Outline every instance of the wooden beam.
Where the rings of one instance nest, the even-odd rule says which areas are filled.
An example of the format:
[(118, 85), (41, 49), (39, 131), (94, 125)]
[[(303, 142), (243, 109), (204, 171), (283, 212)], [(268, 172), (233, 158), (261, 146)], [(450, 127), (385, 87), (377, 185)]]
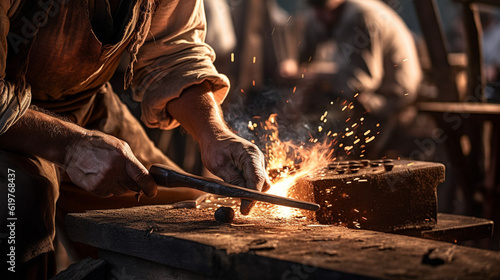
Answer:
[(466, 114), (491, 116), (493, 117), (500, 116), (500, 104), (484, 103), (478, 103), (456, 102), (419, 102), (415, 104), (419, 110), (423, 112), (449, 113), (454, 113), (466, 115)]
[(455, 2), (468, 3), (473, 3), (484, 4), (496, 6), (500, 6), (500, 1), (496, 0), (454, 0)]
[(438, 100), (440, 101), (449, 102), (458, 101), (459, 95), (454, 75), (447, 58), (448, 54), (445, 38), (441, 26), (440, 16), (434, 1), (432, 0), (418, 0), (413, 2), (421, 29), (425, 40), (432, 67), (431, 73), (439, 92)]
[(482, 29), (479, 16), (476, 5), (472, 3), (464, 3), (462, 11), (463, 15), (463, 20), (465, 32), (465, 39), (467, 48), (466, 50), (468, 59), (467, 76), (468, 74), (466, 96), (464, 101), (471, 102), (480, 102), (484, 99), (485, 79), (483, 74), (483, 70), (482, 40)]

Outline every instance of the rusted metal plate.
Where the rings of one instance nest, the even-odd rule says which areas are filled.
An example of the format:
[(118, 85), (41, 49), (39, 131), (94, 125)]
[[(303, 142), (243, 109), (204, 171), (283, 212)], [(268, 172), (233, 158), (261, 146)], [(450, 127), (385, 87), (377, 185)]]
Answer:
[(388, 232), (393, 232), (397, 230), (433, 228), (437, 220), (437, 186), (445, 179), (445, 168), (443, 164), (432, 162), (384, 159), (385, 160), (371, 160), (335, 162), (326, 167), (318, 169), (310, 174), (299, 179), (289, 192), (292, 198), (307, 200), (320, 204), (321, 208), (315, 212), (303, 212), (306, 216), (323, 224), (344, 225), (348, 227)]
[(68, 232), (71, 239), (109, 251), (149, 261), (167, 267), (193, 272), (210, 279), (306, 279), (325, 279), (362, 277), (384, 279), (399, 279), (403, 278), (428, 279), (458, 278), (463, 279), (492, 279), (500, 277), (500, 253), (407, 236), (326, 225), (313, 224), (303, 219), (288, 219), (258, 216), (254, 217), (237, 216), (232, 224), (218, 223), (213, 217), (214, 209), (174, 209), (162, 206), (148, 206), (126, 209), (90, 211), (86, 213), (67, 215)]
[(436, 226), (432, 229), (428, 230), (418, 230), (397, 232), (400, 234), (419, 237), (423, 238), (456, 243), (472, 240), (477, 240), (491, 237), (493, 233), (494, 224), (491, 220), (473, 217), (458, 215), (438, 213)]

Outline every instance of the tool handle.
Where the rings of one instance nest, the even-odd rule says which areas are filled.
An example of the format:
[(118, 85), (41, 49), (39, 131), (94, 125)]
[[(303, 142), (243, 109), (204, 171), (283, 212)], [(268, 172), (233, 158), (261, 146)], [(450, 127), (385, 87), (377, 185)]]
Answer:
[(184, 187), (196, 189), (213, 194), (224, 195), (220, 192), (221, 186), (226, 185), (230, 185), (222, 181), (210, 178), (207, 178), (187, 173), (181, 173), (174, 171), (163, 165), (155, 164), (150, 168), (149, 172), (153, 177), (157, 184), (166, 187)]
[(219, 195), (254, 200), (292, 207), (315, 211), (319, 209), (319, 205), (314, 203), (307, 202), (269, 194), (232, 185), (220, 180), (203, 177), (187, 173), (181, 173), (171, 170), (166, 166), (156, 164), (151, 167), (149, 172), (153, 177), (158, 185), (169, 187), (185, 187), (197, 189), (206, 192)]

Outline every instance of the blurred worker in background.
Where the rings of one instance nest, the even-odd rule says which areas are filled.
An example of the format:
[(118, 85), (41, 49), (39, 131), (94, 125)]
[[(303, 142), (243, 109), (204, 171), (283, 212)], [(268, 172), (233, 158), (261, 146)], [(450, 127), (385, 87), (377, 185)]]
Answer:
[[(299, 44), (298, 60), (292, 59), (284, 61), (280, 67), (280, 75), (284, 78), (295, 79), (296, 92), (291, 100), (309, 120), (317, 120), (332, 102), (350, 105), (350, 112), (330, 112), (330, 120), (337, 130), (343, 129), (346, 125), (345, 119), (364, 117), (363, 132), (378, 124), (383, 132), (378, 138), (379, 147), (390, 137), (390, 131), (397, 125), (399, 116), (416, 100), (418, 87), (422, 77), (418, 56), (412, 35), (403, 21), (392, 9), (380, 1), (370, 0), (308, 0), (309, 9), (305, 15), (302, 37)], [(347, 153), (351, 157), (359, 156), (360, 151), (351, 151)]]
[(500, 11), (493, 9), (493, 14), (490, 10), (481, 12), (481, 21), (483, 30), (482, 45), (484, 66), (486, 82), (487, 82), (485, 95), (488, 102), (500, 103)]

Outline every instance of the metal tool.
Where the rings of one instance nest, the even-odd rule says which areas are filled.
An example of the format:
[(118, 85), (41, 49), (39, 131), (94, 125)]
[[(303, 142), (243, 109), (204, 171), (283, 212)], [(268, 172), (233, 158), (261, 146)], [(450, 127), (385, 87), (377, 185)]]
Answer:
[(197, 189), (206, 192), (219, 195), (265, 202), (285, 206), (303, 209), (307, 210), (316, 211), (321, 207), (318, 204), (269, 194), (232, 185), (220, 180), (202, 177), (187, 173), (181, 173), (171, 170), (166, 166), (157, 164), (152, 166), (149, 171), (155, 180), (157, 184), (166, 187), (185, 187)]

